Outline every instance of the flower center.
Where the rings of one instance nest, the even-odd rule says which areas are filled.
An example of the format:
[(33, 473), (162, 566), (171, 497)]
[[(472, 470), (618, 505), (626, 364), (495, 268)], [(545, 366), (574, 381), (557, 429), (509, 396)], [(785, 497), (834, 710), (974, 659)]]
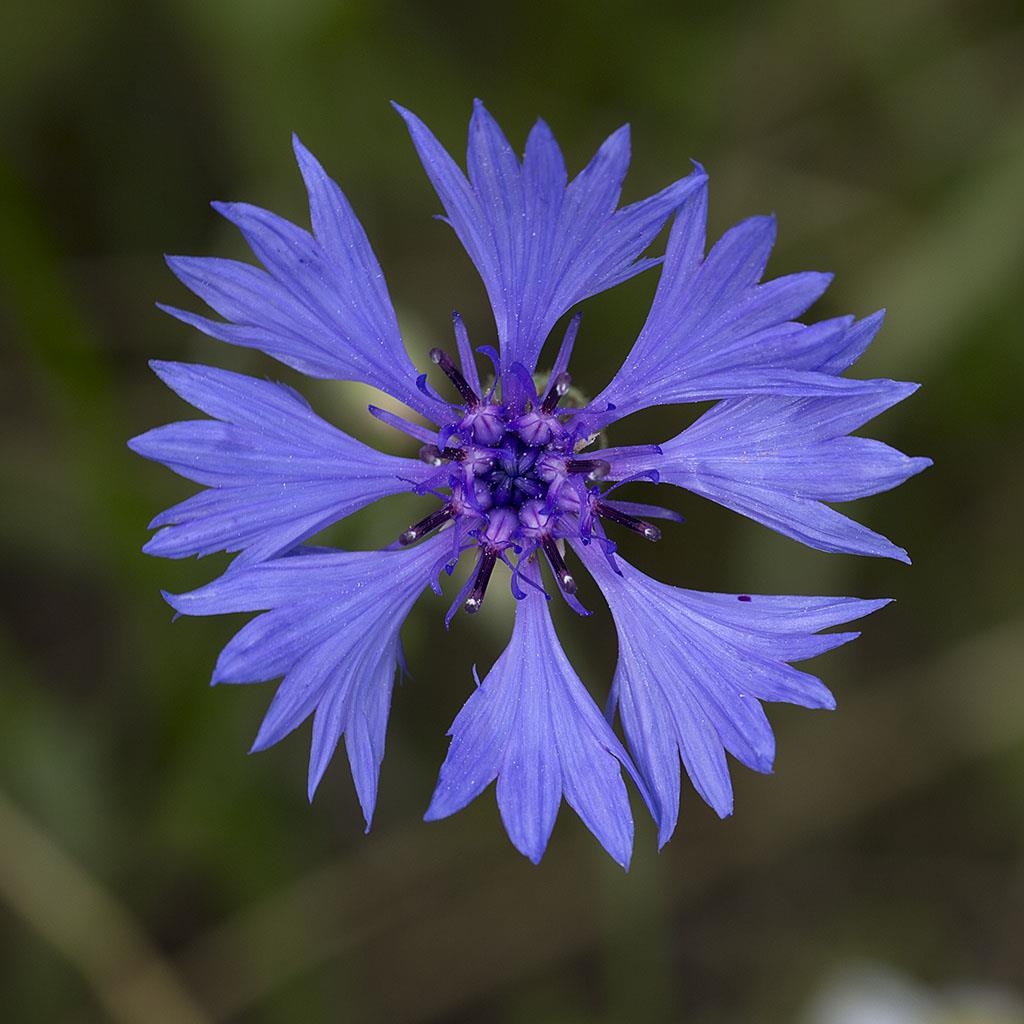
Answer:
[(565, 538), (599, 539), (609, 552), (615, 548), (596, 521), (601, 516), (654, 541), (661, 535), (657, 528), (606, 501), (596, 483), (610, 473), (609, 462), (579, 454), (591, 437), (579, 410), (558, 408), (572, 381), (566, 371), (554, 373), (544, 394), (539, 395), (531, 375), (520, 364), (513, 365), (501, 378), (502, 401), (478, 393), (445, 351), (433, 348), (429, 357), (447, 376), (463, 401), (451, 407), (451, 420), (439, 428), (437, 443), (424, 444), (419, 455), (438, 472), (419, 490), (436, 495), (444, 504), (400, 535), (400, 544), (407, 545), (452, 522), (456, 550), (479, 549), (477, 567), (460, 596), (468, 613), (478, 612), (498, 558), (513, 568), (513, 592), (517, 591), (517, 570), (510, 560), (509, 550), (522, 561), (542, 549), (564, 595), (571, 599), (577, 586), (564, 561), (559, 542)]

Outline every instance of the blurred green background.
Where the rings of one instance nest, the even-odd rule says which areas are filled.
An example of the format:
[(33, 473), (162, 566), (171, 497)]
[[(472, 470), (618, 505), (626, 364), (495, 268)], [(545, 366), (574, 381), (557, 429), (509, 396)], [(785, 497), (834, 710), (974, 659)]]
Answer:
[[(1024, 674), (1021, 279), (1024, 268), (1024, 10), (1012, 0), (613, 4), (173, 0), (7, 0), (0, 10), (0, 272), (3, 624), (0, 628), (0, 1020), (19, 1022), (611, 1022), (917, 1024), (1024, 1021)], [(430, 218), (439, 208), (388, 98), (411, 105), (461, 155), (472, 96), (483, 97), (519, 147), (536, 114), (549, 119), (575, 169), (622, 120), (633, 123), (634, 163), (626, 199), (642, 197), (703, 160), (712, 175), (712, 232), (752, 213), (777, 211), (781, 231), (771, 273), (830, 268), (838, 277), (814, 314), (890, 312), (859, 373), (923, 381), (923, 391), (867, 430), (937, 465), (896, 492), (856, 503), (855, 515), (910, 548), (915, 566), (813, 552), (680, 491), (669, 500), (689, 518), (655, 548), (627, 542), (627, 555), (662, 578), (698, 589), (895, 596), (855, 644), (812, 663), (839, 696), (835, 715), (774, 707), (780, 750), (774, 777), (736, 770), (737, 815), (722, 823), (688, 790), (677, 836), (659, 856), (651, 823), (639, 823), (634, 868), (623, 876), (565, 808), (540, 868), (522, 859), (505, 840), (491, 793), (448, 822), (421, 823), (454, 712), (507, 640), (510, 600), (495, 585), (483, 615), (441, 631), (442, 601), (424, 598), (404, 633), (412, 677), (396, 692), (375, 829), (365, 837), (345, 762), (337, 759), (311, 809), (305, 800), (306, 733), (251, 758), (245, 755), (273, 687), (206, 687), (215, 655), (237, 622), (172, 621), (158, 589), (186, 590), (217, 574), (227, 561), (163, 562), (140, 555), (149, 517), (191, 492), (191, 485), (127, 452), (127, 437), (190, 412), (147, 371), (149, 357), (203, 361), (296, 381), (269, 358), (217, 344), (158, 313), (155, 300), (197, 306), (162, 265), (162, 252), (245, 256), (241, 242), (206, 202), (244, 198), (304, 220), (304, 196), (288, 143), (294, 128), (344, 186), (374, 242), (415, 359), (449, 336), (449, 309), (460, 307), (478, 344), (493, 340), (480, 282), (448, 229)], [(650, 274), (587, 303), (573, 376), (592, 395), (605, 383), (641, 323), (657, 277)], [(614, 638), (602, 603), (589, 622), (558, 621), (576, 669), (602, 700), (614, 665)], [(365, 415), (366, 389), (320, 382), (302, 386), (321, 413), (365, 439), (401, 452), (402, 443)], [(415, 500), (373, 507), (331, 534), (347, 547), (390, 541), (425, 505)], [(690, 412), (676, 409), (635, 416), (614, 438), (668, 438)]]

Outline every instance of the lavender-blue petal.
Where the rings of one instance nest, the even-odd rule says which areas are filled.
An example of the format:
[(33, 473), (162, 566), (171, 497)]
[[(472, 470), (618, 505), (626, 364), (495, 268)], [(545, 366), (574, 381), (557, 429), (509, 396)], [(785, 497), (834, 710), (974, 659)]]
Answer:
[(368, 447), (318, 417), (302, 397), (288, 387), (215, 368), (188, 364), (153, 362), (153, 367), (163, 380), (184, 399), (217, 419), (179, 422), (152, 430), (128, 442), (133, 450), (208, 488), (157, 516), (151, 525), (160, 530), (145, 546), (147, 553), (178, 558), (220, 551), (241, 552), (240, 563), (263, 560), (282, 553), (331, 524), (385, 496), (411, 490), (433, 470), (420, 461), (386, 455)]
[(397, 104), (425, 169), (445, 209), (446, 217), (480, 273), (495, 315), (503, 370), (518, 361), (532, 371), (551, 328), (571, 306), (651, 266), (655, 261), (641, 257), (676, 207), (704, 178), (700, 170), (645, 200), (617, 210), (622, 181), (629, 164), (628, 129), (619, 129), (603, 144), (586, 168), (568, 185), (563, 157), (547, 125), (539, 121), (530, 134), (522, 164), (492, 115), (477, 100), (471, 120), (467, 153), (468, 178), (421, 120)]
[(633, 822), (621, 771), (623, 766), (636, 778), (635, 767), (569, 663), (556, 637), (545, 597), (530, 587), (525, 598), (517, 603), (515, 623), (510, 643), (456, 718), (449, 732), (452, 739), (426, 818), (432, 820), (448, 816), (465, 806), (496, 778), (499, 809), (513, 845), (535, 863), (542, 857), (563, 795), (611, 856), (625, 868), (632, 850)]
[(623, 448), (593, 453), (610, 461), (612, 477), (623, 477), (648, 469), (656, 469), (661, 481), (688, 489), (813, 547), (828, 551), (865, 554), (910, 561), (905, 550), (821, 502), (851, 500), (889, 490), (932, 464), (930, 459), (909, 457), (881, 442), (845, 435), (912, 393), (917, 386), (884, 383), (860, 396), (824, 399), (791, 399), (756, 397), (719, 403), (673, 439), (660, 445), (661, 455)]
[(179, 279), (223, 318), (222, 322), (163, 305), (167, 312), (228, 343), (254, 347), (307, 374), (322, 378), (361, 381), (386, 392), (430, 418), (444, 409), (416, 387), (417, 373), (406, 352), (382, 273), (365, 234), (342, 191), (296, 137), (293, 147), (309, 193), (313, 234), (268, 211), (245, 203), (213, 203), (216, 210), (238, 227), (265, 269), (231, 260), (174, 256), (168, 258), (169, 266)]
[(812, 397), (837, 394), (857, 394), (873, 384), (836, 377), (858, 357), (878, 328), (880, 316), (858, 324), (848, 317), (809, 326), (797, 320), (827, 288), (832, 276), (808, 271), (760, 283), (775, 237), (775, 220), (770, 217), (753, 217), (728, 230), (704, 258), (707, 191), (705, 178), (689, 193), (673, 224), (657, 292), (642, 331), (618, 373), (591, 406), (599, 423), (606, 424), (649, 406), (764, 394)]
[(700, 796), (722, 817), (732, 812), (732, 792), (725, 751), (757, 771), (771, 771), (775, 742), (760, 701), (785, 701), (808, 707), (834, 708), (834, 700), (821, 681), (792, 667), (788, 662), (809, 657), (855, 637), (857, 633), (815, 635), (819, 630), (855, 619), (878, 609), (887, 602), (837, 598), (710, 594), (685, 590), (657, 582), (617, 557), (621, 575), (613, 571), (597, 547), (576, 542), (574, 548), (603, 591), (615, 622), (620, 647), (614, 689), (629, 749), (656, 802), (660, 842), (669, 840), (678, 817), (680, 759)]
[(449, 539), (442, 533), (415, 547), (394, 551), (336, 552), (281, 558), (253, 565), (231, 568), (225, 575), (192, 593), (165, 596), (176, 610), (187, 615), (208, 615), (234, 611), (265, 611), (241, 629), (220, 657), (213, 681), (246, 682), (284, 676), (253, 745), (254, 750), (266, 749), (314, 715), (309, 780), (311, 798), (340, 740), (344, 735), (356, 790), (369, 828), (373, 813), (393, 684), (400, 654), (399, 632), (410, 608), (430, 582), (439, 560), (448, 552)]

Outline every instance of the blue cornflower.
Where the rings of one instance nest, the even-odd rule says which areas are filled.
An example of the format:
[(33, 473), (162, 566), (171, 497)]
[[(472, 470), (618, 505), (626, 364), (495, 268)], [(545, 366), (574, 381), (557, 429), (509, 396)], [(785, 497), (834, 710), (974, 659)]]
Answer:
[[(206, 488), (158, 516), (146, 551), (172, 558), (228, 551), (238, 555), (219, 580), (167, 601), (184, 615), (261, 611), (223, 648), (212, 682), (246, 683), (282, 678), (253, 749), (271, 746), (312, 716), (311, 798), (342, 736), (368, 829), (372, 820), (403, 621), (419, 596), (468, 555), (471, 571), (446, 616), (480, 609), (497, 563), (508, 565), (517, 609), (510, 643), (457, 715), (427, 819), (443, 818), (465, 806), (495, 779), (501, 816), (514, 845), (536, 863), (543, 854), (563, 796), (616, 861), (628, 865), (634, 828), (622, 770), (633, 780), (666, 842), (677, 824), (682, 764), (699, 794), (723, 817), (733, 810), (726, 751), (757, 772), (771, 771), (775, 744), (762, 701), (831, 709), (834, 699), (820, 680), (791, 666), (855, 638), (856, 632), (819, 632), (874, 611), (886, 601), (699, 593), (656, 581), (623, 560), (609, 534), (660, 539), (652, 519), (680, 520), (672, 511), (619, 498), (618, 486), (637, 480), (668, 483), (704, 496), (815, 548), (907, 559), (905, 551), (826, 505), (890, 489), (930, 464), (850, 433), (914, 391), (915, 385), (842, 376), (875, 337), (883, 314), (806, 324), (798, 320), (829, 284), (829, 275), (803, 272), (761, 283), (775, 235), (774, 219), (756, 216), (732, 228), (706, 253), (707, 176), (701, 167), (646, 200), (617, 208), (629, 157), (628, 129), (618, 129), (571, 182), (552, 132), (539, 120), (530, 133), (521, 163), (493, 118), (478, 102), (470, 124), (466, 175), (417, 116), (399, 107), (445, 215), (481, 275), (495, 315), (498, 345), (475, 350), (493, 363), (494, 383), (485, 386), (462, 318), (453, 315), (458, 361), (441, 348), (431, 350), (443, 395), (414, 366), (406, 352), (380, 267), (344, 194), (297, 138), (293, 147), (309, 193), (312, 233), (259, 208), (237, 202), (213, 205), (242, 232), (263, 267), (216, 258), (170, 257), (170, 269), (221, 318), (163, 308), (218, 340), (259, 349), (309, 376), (363, 382), (384, 391), (432, 424), (428, 427), (371, 405), (371, 413), (421, 444), (416, 459), (383, 455), (323, 421), (291, 387), (205, 366), (156, 362), (153, 369), (183, 399), (210, 417), (151, 430), (130, 446)], [(569, 364), (580, 321), (572, 317), (547, 375), (538, 374), (539, 355), (555, 324), (580, 301), (661, 263), (661, 278), (646, 322), (619, 372), (593, 402), (571, 405)], [(569, 549), (606, 595), (620, 648), (606, 716), (602, 715), (560, 647), (547, 604), (556, 591), (581, 615)], [(316, 533), (378, 499), (402, 491), (431, 497), (431, 511), (381, 551), (349, 552), (305, 546)], [(717, 404), (676, 437), (654, 445), (595, 449), (596, 438), (617, 419), (650, 406), (710, 400)], [(670, 217), (673, 221), (664, 260), (643, 255)], [(611, 727), (618, 713), (625, 744)]]

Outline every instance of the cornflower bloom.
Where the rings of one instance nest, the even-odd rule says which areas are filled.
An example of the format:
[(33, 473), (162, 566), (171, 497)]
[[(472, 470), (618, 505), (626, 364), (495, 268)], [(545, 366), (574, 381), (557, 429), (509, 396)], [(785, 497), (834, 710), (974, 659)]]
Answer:
[[(628, 128), (616, 130), (571, 182), (551, 129), (538, 120), (519, 160), (493, 117), (477, 102), (470, 122), (466, 174), (416, 115), (398, 107), (450, 225), (480, 273), (496, 319), (497, 346), (474, 349), (459, 314), (454, 314), (455, 357), (441, 347), (430, 350), (432, 382), (409, 359), (378, 261), (344, 194), (296, 137), (293, 148), (309, 194), (311, 232), (247, 203), (214, 203), (215, 209), (239, 228), (262, 267), (218, 258), (169, 257), (172, 270), (220, 319), (168, 307), (167, 312), (222, 342), (255, 348), (312, 377), (363, 382), (387, 393), (431, 425), (370, 405), (369, 412), (418, 443), (418, 458), (383, 455), (326, 422), (290, 387), (202, 365), (154, 362), (155, 371), (181, 398), (210, 417), (157, 428), (132, 440), (132, 449), (205, 487), (156, 517), (146, 552), (173, 558), (225, 551), (238, 554), (222, 577), (190, 593), (164, 596), (186, 616), (260, 611), (222, 650), (212, 682), (243, 683), (282, 679), (253, 745), (261, 751), (313, 717), (308, 791), (311, 798), (342, 736), (368, 829), (373, 815), (403, 621), (417, 599), (466, 557), (471, 570), (445, 616), (479, 611), (499, 562), (508, 567), (516, 608), (510, 643), (458, 713), (427, 819), (443, 818), (465, 806), (494, 781), (502, 820), (514, 845), (535, 863), (543, 855), (563, 796), (616, 862), (629, 865), (634, 827), (623, 774), (633, 780), (665, 843), (677, 825), (682, 765), (698, 793), (722, 817), (734, 806), (726, 753), (757, 772), (771, 771), (775, 744), (763, 701), (831, 709), (834, 699), (821, 681), (791, 665), (841, 645), (858, 634), (820, 631), (859, 618), (887, 603), (849, 598), (700, 593), (655, 580), (625, 561), (616, 545), (631, 534), (655, 542), (676, 512), (621, 498), (618, 487), (641, 479), (686, 488), (819, 550), (909, 559), (902, 549), (827, 505), (891, 489), (930, 463), (850, 433), (915, 390), (915, 385), (843, 376), (877, 334), (883, 315), (805, 323), (799, 319), (827, 288), (829, 274), (799, 273), (761, 282), (776, 230), (772, 217), (754, 217), (735, 226), (706, 252), (707, 176), (701, 166), (648, 199), (618, 207), (629, 158)], [(645, 324), (619, 371), (592, 402), (570, 405), (570, 359), (581, 320), (571, 317), (548, 374), (537, 374), (541, 350), (558, 321), (582, 301), (660, 263), (660, 280)], [(620, 648), (606, 714), (602, 715), (559, 645), (548, 606), (556, 594), (581, 615), (573, 559), (597, 580), (613, 616)], [(378, 499), (404, 491), (422, 495), (433, 507), (380, 551), (339, 551), (306, 545), (315, 534)], [(650, 406), (710, 401), (716, 404), (675, 437), (639, 447), (598, 447), (598, 438), (619, 419)], [(669, 219), (672, 223), (664, 259), (643, 255)], [(481, 379), (477, 354), (493, 363), (493, 385)]]

